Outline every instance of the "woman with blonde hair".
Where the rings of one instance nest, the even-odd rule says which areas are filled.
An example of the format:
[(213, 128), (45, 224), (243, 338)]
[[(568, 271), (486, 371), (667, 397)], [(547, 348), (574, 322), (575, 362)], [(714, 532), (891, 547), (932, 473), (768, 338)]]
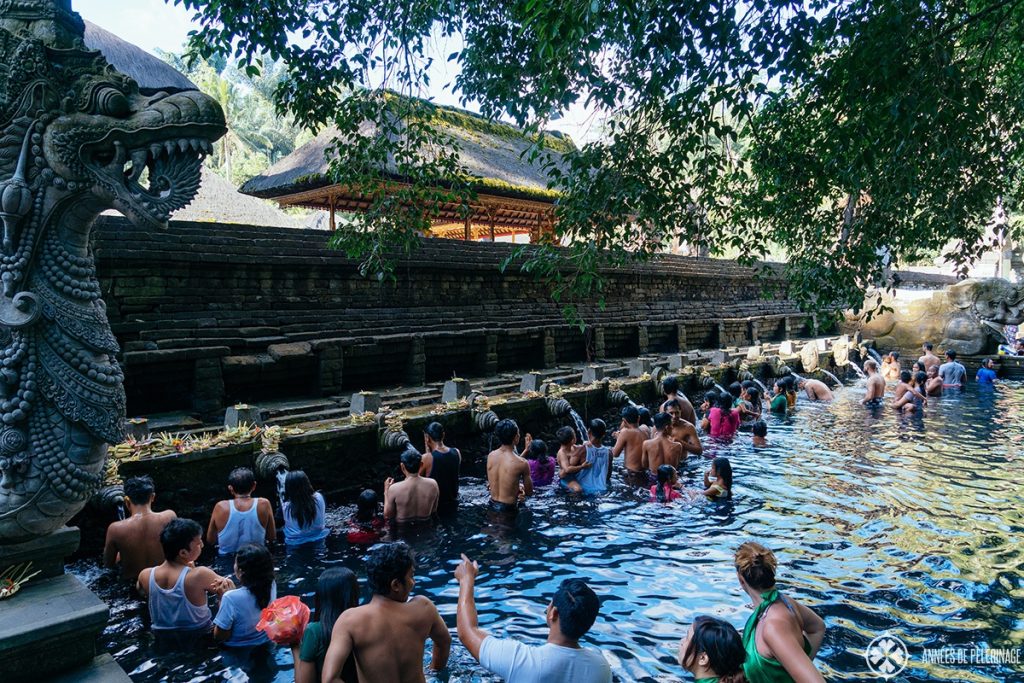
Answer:
[(753, 601), (754, 612), (747, 620), (742, 637), (746, 656), (743, 672), (750, 683), (823, 683), (824, 679), (812, 663), (822, 642), (825, 631), (825, 623), (814, 611), (779, 593), (775, 579), (777, 561), (773, 551), (755, 542), (745, 542), (736, 550), (734, 561), (740, 585)]

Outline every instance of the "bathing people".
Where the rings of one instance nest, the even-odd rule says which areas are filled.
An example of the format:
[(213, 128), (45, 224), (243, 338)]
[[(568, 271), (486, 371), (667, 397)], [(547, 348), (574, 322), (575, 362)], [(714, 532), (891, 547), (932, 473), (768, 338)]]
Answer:
[(957, 354), (952, 348), (945, 351), (946, 362), (940, 365), (938, 372), (943, 381), (943, 389), (962, 389), (966, 378), (966, 370), (964, 366), (956, 360)]
[(783, 386), (786, 393), (788, 406), (789, 410), (795, 408), (797, 403), (797, 390), (795, 377), (792, 374), (782, 378)]
[(164, 558), (160, 535), (167, 523), (177, 517), (173, 509), (154, 513), (151, 508), (155, 495), (155, 486), (150, 476), (131, 477), (124, 482), (124, 500), (128, 514), (126, 519), (111, 523), (107, 529), (103, 555), (104, 567), (113, 568), (119, 560), (121, 567), (121, 577), (134, 582), (143, 569), (160, 564)]
[(639, 412), (635, 406), (626, 406), (621, 410), (622, 422), (610, 455), (614, 461), (620, 454), (624, 454), (624, 465), (626, 470), (630, 472), (637, 472), (642, 470), (643, 448), (645, 437), (643, 433), (639, 428)]
[(924, 366), (926, 372), (933, 367), (938, 367), (943, 362), (933, 352), (934, 345), (930, 342), (925, 342), (922, 347), (923, 355), (918, 359)]
[(365, 489), (357, 499), (357, 511), (349, 520), (346, 535), (347, 541), (352, 544), (367, 545), (372, 545), (380, 540), (382, 531), (386, 526), (386, 521), (378, 510), (379, 501), (376, 492), (371, 489)]
[(743, 666), (746, 657), (741, 636), (731, 624), (715, 617), (702, 615), (696, 617), (687, 634), (680, 642), (677, 657), (679, 665), (693, 675), (696, 681), (704, 683), (744, 683)]
[[(295, 677), (295, 683), (320, 683), (324, 659), (329, 646), (332, 630), (339, 616), (347, 610), (358, 606), (359, 592), (357, 577), (349, 568), (333, 567), (321, 572), (317, 583), (314, 602), (316, 621), (311, 621), (304, 630), (300, 644), (292, 647)], [(342, 667), (341, 676), (344, 681), (358, 682), (355, 659), (350, 653)]]
[(354, 656), (359, 680), (366, 681), (425, 683), (423, 658), (427, 637), (433, 642), (430, 670), (437, 672), (445, 668), (450, 653), (451, 637), (447, 627), (433, 603), (424, 596), (411, 597), (414, 581), (415, 562), (409, 546), (402, 542), (376, 545), (368, 553), (366, 561), (367, 580), (373, 594), (369, 602), (346, 610), (336, 618), (323, 664), (322, 681), (328, 683), (339, 681), (349, 656)]
[(663, 464), (658, 467), (656, 473), (656, 483), (650, 487), (651, 499), (652, 502), (670, 502), (683, 497), (678, 488), (678, 472), (676, 468), (669, 464)]
[(268, 499), (251, 497), (256, 487), (255, 477), (249, 468), (242, 467), (232, 470), (228, 478), (228, 490), (233, 498), (218, 502), (214, 507), (207, 532), (207, 543), (218, 546), (218, 553), (223, 556), (235, 553), (242, 545), (271, 543), (276, 539), (276, 528), (272, 507)]
[(703, 494), (712, 500), (731, 497), (732, 493), (733, 474), (730, 461), (724, 456), (715, 457), (710, 467), (704, 474), (704, 489)]
[(488, 454), (486, 464), (487, 475), (490, 492), (490, 508), (497, 512), (514, 514), (518, 512), (520, 500), (532, 495), (533, 491), (530, 469), (527, 461), (516, 453), (515, 446), (519, 444), (520, 436), (519, 428), (515, 421), (506, 418), (497, 422), (493, 432), (499, 438), (500, 446)]
[(830, 401), (834, 399), (834, 394), (825, 383), (819, 380), (811, 378), (801, 378), (797, 380), (797, 387), (803, 390), (810, 401)]
[(753, 423), (751, 427), (752, 437), (752, 444), (756, 447), (764, 447), (768, 445), (767, 437), (768, 429), (767, 423), (763, 420), (759, 419)]
[(214, 621), (214, 638), (226, 648), (226, 658), (231, 664), (244, 669), (259, 654), (266, 655), (269, 649), (261, 647), (271, 645), (268, 636), (255, 628), (260, 619), (261, 611), (277, 598), (273, 557), (264, 545), (249, 544), (238, 549), (235, 558), (234, 573), (241, 585), (236, 589), (228, 591), (222, 596)]
[(442, 424), (435, 421), (428, 424), (424, 430), (424, 464), (420, 474), (436, 481), (439, 489), (438, 510), (442, 512), (449, 512), (458, 508), (459, 480), (462, 460), (460, 451), (444, 444), (445, 430)]
[(147, 597), (152, 630), (162, 632), (197, 635), (209, 632), (212, 626), (212, 614), (208, 604), (208, 595), (221, 595), (235, 587), (231, 579), (220, 576), (208, 567), (197, 567), (193, 564), (199, 557), (203, 548), (202, 529), (199, 524), (189, 519), (177, 518), (169, 522), (159, 535), (165, 561), (155, 567), (143, 569), (138, 576), (136, 587), (140, 595)]
[(429, 521), (437, 510), (439, 495), (439, 487), (436, 481), (419, 475), (423, 457), (415, 448), (409, 447), (400, 456), (400, 467), (405, 479), (399, 482), (389, 477), (384, 483), (384, 517), (388, 520), (393, 520), (399, 523), (414, 523)]
[(566, 579), (561, 583), (546, 610), (546, 620), (549, 630), (545, 645), (531, 646), (510, 638), (496, 638), (480, 628), (474, 594), (478, 565), (463, 554), (462, 561), (454, 572), (459, 585), (457, 612), (457, 628), (459, 639), (468, 651), (483, 667), (510, 683), (612, 683), (611, 669), (600, 651), (580, 646), (579, 641), (593, 625), (599, 612), (600, 602), (593, 590), (582, 579)]
[(941, 377), (938, 372), (938, 366), (932, 364), (926, 372), (925, 392), (926, 396), (941, 396), (943, 383)]
[(879, 374), (877, 362), (871, 359), (864, 362), (864, 370), (868, 377), (866, 384), (866, 392), (862, 404), (868, 407), (876, 408), (883, 405), (886, 386), (884, 378)]
[(924, 364), (919, 360), (913, 362), (911, 370), (912, 374), (916, 374), (918, 372), (926, 372), (926, 368)]
[(589, 439), (586, 445), (586, 461), (590, 466), (578, 473), (577, 480), (584, 494), (596, 494), (605, 492), (609, 488), (611, 475), (611, 449), (601, 443), (607, 431), (606, 423), (602, 420), (595, 418), (588, 423), (588, 435)]
[(777, 414), (784, 415), (788, 412), (789, 405), (785, 389), (785, 384), (782, 379), (777, 379), (773, 385), (774, 394), (769, 405), (770, 412)]
[(733, 398), (733, 407), (738, 409), (744, 400), (743, 395), (744, 391), (741, 382), (732, 382), (728, 388), (728, 392)]
[(295, 546), (322, 540), (328, 536), (331, 531), (326, 527), (325, 516), (325, 502), (322, 494), (314, 489), (307, 475), (302, 470), (293, 470), (286, 475), (284, 498), (282, 502), (282, 514), (284, 521), (284, 539), (287, 546)]
[(755, 542), (745, 542), (736, 550), (734, 562), (740, 584), (753, 602), (754, 611), (747, 620), (742, 637), (746, 655), (744, 673), (749, 683), (824, 682), (823, 678), (812, 663), (825, 635), (825, 623), (814, 611), (781, 594), (776, 587), (777, 560), (770, 550)]
[(638, 427), (644, 434), (646, 439), (651, 438), (653, 424), (651, 411), (647, 408), (641, 405), (638, 409), (638, 418), (639, 422)]
[(987, 357), (983, 362), (976, 375), (976, 381), (980, 384), (986, 384), (990, 385), (994, 383), (997, 378), (997, 374), (994, 365), (993, 359)]
[(665, 396), (665, 400), (659, 408), (659, 412), (667, 412), (666, 407), (669, 401), (675, 400), (679, 402), (680, 410), (680, 416), (685, 420), (695, 425), (697, 424), (697, 417), (693, 406), (683, 392), (679, 390), (678, 376), (670, 375), (662, 381), (662, 389)]
[(546, 443), (542, 440), (534, 438), (528, 433), (526, 437), (524, 450), (522, 455), (528, 462), (532, 484), (536, 488), (550, 485), (554, 479), (556, 459), (549, 456)]
[(898, 381), (900, 372), (902, 370), (899, 359), (900, 355), (898, 351), (892, 351), (883, 359), (882, 370), (883, 379), (887, 382), (894, 382)]
[(733, 396), (728, 393), (721, 393), (717, 398), (716, 404), (711, 407), (707, 416), (702, 423), (702, 427), (713, 437), (728, 439), (732, 437), (738, 429), (740, 421), (739, 411), (733, 408)]
[(642, 466), (655, 476), (662, 465), (669, 465), (674, 469), (678, 467), (684, 456), (684, 448), (682, 444), (671, 438), (673, 426), (673, 419), (668, 413), (659, 413), (654, 416), (655, 436), (644, 442), (642, 453)]
[(744, 388), (744, 399), (739, 408), (741, 416), (741, 424), (750, 424), (760, 418), (763, 410), (761, 392), (755, 387)]
[(573, 492), (580, 492), (582, 489), (577, 480), (577, 476), (580, 471), (591, 466), (586, 457), (586, 446), (582, 444), (576, 444), (576, 431), (571, 427), (563, 426), (556, 431), (556, 437), (560, 443), (560, 447), (557, 453), (557, 458), (559, 469), (559, 485)]
[(684, 452), (699, 455), (703, 454), (703, 447), (696, 429), (695, 425), (685, 420), (682, 416), (682, 407), (678, 401), (667, 401), (666, 406), (666, 412), (671, 419), (671, 429), (668, 435), (682, 446)]

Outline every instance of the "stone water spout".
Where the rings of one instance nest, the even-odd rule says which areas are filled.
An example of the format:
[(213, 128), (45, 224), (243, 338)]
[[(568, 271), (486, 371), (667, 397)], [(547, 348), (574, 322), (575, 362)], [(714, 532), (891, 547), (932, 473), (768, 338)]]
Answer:
[(616, 406), (620, 406), (628, 404), (632, 405), (636, 405), (625, 391), (619, 388), (613, 390), (609, 388), (607, 396), (607, 400), (610, 405)]
[(558, 418), (569, 415), (572, 411), (572, 406), (566, 399), (558, 397), (547, 397), (545, 401), (549, 411), (552, 416)]
[(395, 430), (386, 426), (379, 432), (378, 439), (378, 444), (380, 449), (385, 450), (400, 450), (412, 445), (409, 435), (403, 430)]
[(481, 395), (475, 392), (469, 396), (469, 405), (473, 412), (473, 419), (475, 424), (479, 431), (485, 433), (493, 431), (500, 419), (494, 411), (489, 409), (482, 409), (477, 405)]

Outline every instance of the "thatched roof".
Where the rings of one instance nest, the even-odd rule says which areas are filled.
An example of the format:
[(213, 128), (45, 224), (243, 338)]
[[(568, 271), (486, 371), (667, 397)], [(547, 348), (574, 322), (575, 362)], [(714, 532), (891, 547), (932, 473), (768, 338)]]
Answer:
[[(478, 178), (477, 188), (478, 194), (523, 199), (551, 203), (557, 196), (547, 188), (548, 178), (541, 167), (525, 158), (522, 153), (532, 144), (523, 131), (505, 123), (490, 121), (476, 114), (457, 108), (433, 105), (435, 122), (443, 132), (452, 136), (459, 146), (461, 162), (470, 173)], [(314, 190), (332, 185), (327, 177), (328, 163), (324, 154), (338, 133), (335, 129), (325, 129), (313, 140), (278, 162), (262, 174), (246, 182), (239, 190), (243, 193), (266, 198), (278, 198), (301, 193), (312, 198)], [(549, 134), (548, 145), (556, 154), (574, 148), (571, 140), (558, 134)], [(394, 167), (386, 170), (394, 177)]]
[(171, 221), (209, 222), (277, 227), (304, 228), (307, 218), (288, 216), (269, 201), (240, 194), (229, 181), (204, 166), (199, 190), (194, 200), (189, 205), (171, 215)]
[(85, 21), (84, 42), (88, 48), (100, 51), (111, 65), (137, 82), (142, 93), (148, 95), (163, 91), (170, 93), (198, 89), (189, 79), (155, 56), (128, 42), (89, 21)]

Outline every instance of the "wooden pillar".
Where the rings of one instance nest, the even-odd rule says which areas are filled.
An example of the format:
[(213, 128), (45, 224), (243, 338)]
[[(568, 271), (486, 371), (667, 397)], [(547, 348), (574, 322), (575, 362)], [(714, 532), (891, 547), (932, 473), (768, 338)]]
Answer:
[(471, 231), (472, 221), (471, 216), (467, 215), (465, 219), (464, 228), (464, 241), (470, 241), (472, 236)]
[(329, 216), (329, 227), (332, 232), (336, 230), (336, 216), (335, 201), (335, 197), (332, 195), (330, 199)]
[(489, 223), (490, 242), (495, 242), (495, 217), (493, 211), (489, 211), (488, 213)]

